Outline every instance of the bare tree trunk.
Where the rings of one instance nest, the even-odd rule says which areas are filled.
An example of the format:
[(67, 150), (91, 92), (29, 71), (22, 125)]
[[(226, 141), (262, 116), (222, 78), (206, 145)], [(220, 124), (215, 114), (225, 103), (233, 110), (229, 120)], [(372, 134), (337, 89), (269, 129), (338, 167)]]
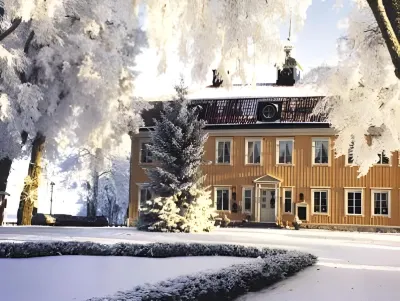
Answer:
[(6, 191), (8, 177), (10, 173), (12, 162), (12, 160), (7, 157), (0, 160), (0, 191)]
[(40, 133), (38, 133), (34, 140), (32, 145), (31, 158), (28, 171), (28, 175), (25, 179), (24, 187), (20, 197), (20, 203), (18, 211), (18, 217), (17, 223), (20, 225), (31, 225), (32, 214), (36, 214), (38, 205), (38, 191), (39, 183), (41, 172), (41, 164), (43, 153), (44, 146), (46, 138)]
[(88, 202), (88, 204), (87, 209), (88, 207), (87, 216), (90, 217), (97, 217), (98, 197), (100, 171), (103, 167), (104, 159), (103, 153), (101, 148), (97, 148), (95, 152), (95, 156), (92, 157), (91, 167), (92, 173), (91, 185), (90, 186), (91, 190), (89, 193)]
[(395, 74), (400, 81), (400, 0), (367, 0), (377, 22), (389, 51), (393, 64), (395, 68)]

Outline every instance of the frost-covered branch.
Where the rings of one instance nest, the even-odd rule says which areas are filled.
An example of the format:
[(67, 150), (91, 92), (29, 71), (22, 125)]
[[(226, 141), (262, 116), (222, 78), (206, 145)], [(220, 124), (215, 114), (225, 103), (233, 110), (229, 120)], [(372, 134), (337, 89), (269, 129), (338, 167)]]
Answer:
[(0, 42), (10, 35), (11, 34), (18, 28), (22, 21), (22, 19), (21, 18), (17, 18), (13, 20), (10, 27), (2, 33), (0, 35)]

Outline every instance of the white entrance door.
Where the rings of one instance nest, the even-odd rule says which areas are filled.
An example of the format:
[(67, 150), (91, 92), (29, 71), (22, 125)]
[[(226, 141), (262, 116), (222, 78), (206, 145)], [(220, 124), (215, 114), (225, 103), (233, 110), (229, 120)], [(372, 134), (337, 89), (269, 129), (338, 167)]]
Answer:
[(261, 189), (260, 192), (260, 206), (260, 222), (275, 222), (275, 211), (276, 201), (275, 190), (267, 189)]

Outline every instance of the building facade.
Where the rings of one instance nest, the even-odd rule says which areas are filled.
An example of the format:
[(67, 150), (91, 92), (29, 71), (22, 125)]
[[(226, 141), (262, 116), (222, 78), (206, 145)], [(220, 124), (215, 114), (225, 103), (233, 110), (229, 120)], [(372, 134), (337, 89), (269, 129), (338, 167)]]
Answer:
[[(291, 223), (296, 215), (305, 223), (316, 224), (335, 224), (400, 226), (399, 186), (400, 176), (399, 153), (393, 153), (389, 155), (379, 154), (380, 161), (363, 177), (358, 177), (357, 166), (353, 166), (350, 149), (349, 155), (336, 158), (333, 148), (336, 133), (324, 120), (324, 116), (315, 116), (311, 112), (321, 97), (285, 97), (281, 98), (256, 98), (201, 100), (193, 100), (194, 104), (201, 106), (200, 117), (206, 121), (207, 125), (205, 129), (210, 135), (205, 147), (205, 159), (208, 163), (203, 166), (203, 173), (207, 175), (206, 184), (212, 192), (213, 205), (220, 215), (225, 215), (232, 220), (247, 220), (267, 223), (286, 222)], [(156, 104), (154, 109), (144, 112), (145, 127), (140, 130), (139, 134), (132, 136), (129, 219), (132, 224), (138, 219), (140, 204), (152, 196), (146, 185), (148, 181), (145, 170), (155, 164), (150, 152), (146, 151), (146, 145), (149, 141), (153, 117), (157, 118), (161, 104)]]

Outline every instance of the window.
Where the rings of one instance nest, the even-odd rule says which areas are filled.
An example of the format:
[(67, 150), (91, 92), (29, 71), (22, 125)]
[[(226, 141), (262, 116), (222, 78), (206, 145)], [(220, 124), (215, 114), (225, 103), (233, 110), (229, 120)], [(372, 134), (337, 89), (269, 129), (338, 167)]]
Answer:
[(147, 146), (152, 144), (148, 142), (141, 142), (140, 147), (141, 145), (140, 156), (140, 163), (153, 163), (153, 157), (151, 151), (147, 148), (149, 147)]
[(380, 165), (386, 165), (390, 164), (390, 160), (389, 157), (386, 156), (384, 150), (382, 153), (378, 154), (379, 158), (379, 161), (375, 164)]
[(230, 189), (228, 188), (216, 188), (216, 194), (215, 192), (216, 198), (216, 209), (222, 211), (222, 210), (226, 211), (229, 210), (229, 201)]
[(231, 162), (231, 152), (232, 140), (230, 139), (224, 140), (220, 139), (216, 139), (216, 163), (221, 164), (230, 164)]
[(283, 192), (284, 202), (284, 213), (292, 213), (292, 203), (293, 205), (292, 198), (292, 189), (290, 188), (284, 188)]
[(139, 208), (142, 208), (146, 203), (146, 201), (151, 200), (152, 196), (151, 192), (149, 188), (141, 186), (139, 192)]
[(354, 165), (353, 148), (354, 150), (354, 142), (353, 140), (350, 144), (347, 157), (347, 165)]
[(293, 157), (292, 159), (294, 140), (292, 139), (277, 139), (277, 143), (276, 145), (277, 149), (276, 154), (277, 152), (277, 164), (293, 164)]
[(347, 190), (345, 191), (346, 205), (346, 214), (349, 215), (362, 215), (363, 211), (362, 210), (363, 194), (361, 190)]
[(328, 190), (314, 190), (312, 191), (313, 203), (313, 212), (319, 214), (328, 214), (328, 194), (329, 196)]
[(261, 154), (262, 144), (261, 139), (246, 139), (246, 157), (245, 164), (261, 164)]
[(252, 197), (253, 189), (251, 188), (243, 188), (243, 211), (246, 212), (251, 212)]
[(313, 139), (313, 164), (328, 164), (329, 162), (329, 139), (327, 138), (315, 138), (317, 139)]
[(390, 195), (390, 191), (384, 190), (373, 190), (372, 193), (372, 199), (373, 203), (372, 205), (373, 211), (373, 215), (389, 216)]

